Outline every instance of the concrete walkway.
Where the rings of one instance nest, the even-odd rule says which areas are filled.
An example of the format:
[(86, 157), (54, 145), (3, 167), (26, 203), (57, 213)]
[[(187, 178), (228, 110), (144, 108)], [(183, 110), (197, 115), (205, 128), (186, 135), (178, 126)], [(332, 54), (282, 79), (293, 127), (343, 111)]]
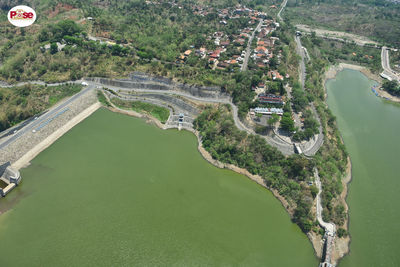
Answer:
[(322, 186), (317, 168), (314, 168), (315, 183), (318, 189), (318, 193), (316, 197), (316, 214), (317, 220), (321, 227), (325, 228), (325, 251), (324, 256), (321, 260), (320, 266), (327, 267), (334, 267), (331, 259), (332, 253), (334, 246), (334, 240), (336, 233), (336, 225), (333, 223), (325, 222), (322, 217), (322, 211), (323, 209), (321, 201)]

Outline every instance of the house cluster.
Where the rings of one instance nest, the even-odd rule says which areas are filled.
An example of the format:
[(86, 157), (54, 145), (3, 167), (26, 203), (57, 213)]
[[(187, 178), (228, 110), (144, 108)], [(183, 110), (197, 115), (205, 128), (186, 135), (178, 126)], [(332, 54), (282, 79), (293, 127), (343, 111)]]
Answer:
[(263, 19), (267, 17), (267, 14), (264, 12), (258, 11), (239, 4), (233, 8), (215, 9), (211, 7), (199, 5), (193, 5), (192, 8), (193, 12), (195, 15), (206, 16), (209, 14), (215, 13), (216, 12), (221, 20), (220, 21), (221, 24), (227, 24), (227, 20), (231, 19), (235, 19), (239, 18), (243, 16), (249, 17), (253, 22), (260, 18)]
[(263, 23), (256, 36), (257, 41), (256, 46), (252, 52), (251, 57), (255, 64), (256, 68), (265, 68), (266, 66), (275, 55), (276, 53), (277, 58), (280, 58), (282, 52), (278, 51), (275, 51), (275, 42), (280, 38), (270, 36), (270, 32), (271, 33), (279, 27), (279, 23), (277, 23), (272, 20), (264, 20)]
[(216, 48), (208, 50), (204, 47), (195, 50), (193, 45), (191, 51), (187, 50), (179, 56), (178, 63), (184, 63), (190, 54), (193, 52), (202, 59), (206, 59), (210, 68), (215, 69), (221, 69), (238, 68), (242, 65), (246, 52), (245, 52), (248, 40), (254, 30), (260, 19), (263, 20), (267, 17), (266, 13), (251, 9), (244, 6), (238, 5), (233, 8), (215, 9), (210, 7), (198, 5), (194, 5), (192, 8), (193, 14), (201, 16), (206, 16), (211, 13), (217, 13), (220, 20), (220, 24), (223, 26), (228, 24), (229, 20), (244, 17), (249, 18), (248, 26), (243, 29), (238, 30), (237, 34), (226, 34), (223, 30), (215, 32), (207, 37), (207, 41), (214, 43), (215, 47)]
[[(271, 70), (273, 71), (268, 71), (267, 76), (270, 80), (279, 80), (283, 81), (284, 79), (283, 75), (282, 75), (276, 70)], [(289, 76), (290, 75), (286, 74), (286, 78), (289, 78)]]
[[(212, 40), (216, 47), (214, 50), (209, 51), (206, 55), (210, 67), (214, 69), (225, 69), (230, 67), (239, 66), (243, 60), (243, 56), (241, 54), (240, 45), (237, 45), (234, 39), (236, 36), (227, 36), (224, 32), (220, 31), (207, 37), (207, 40)], [(244, 38), (243, 43), (247, 42)], [(231, 56), (227, 56), (228, 53)], [(229, 51), (229, 53), (225, 52)]]

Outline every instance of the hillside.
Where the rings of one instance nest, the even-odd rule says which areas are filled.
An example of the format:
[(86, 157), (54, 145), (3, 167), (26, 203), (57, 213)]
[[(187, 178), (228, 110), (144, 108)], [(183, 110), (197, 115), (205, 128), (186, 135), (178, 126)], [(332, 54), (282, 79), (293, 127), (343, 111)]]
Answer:
[(374, 40), (393, 46), (400, 47), (400, 4), (392, 1), (382, 0), (327, 0), (323, 1), (319, 0), (289, 0), (283, 16), (291, 21), (292, 24), (306, 24), (313, 27), (346, 32), (368, 37)]

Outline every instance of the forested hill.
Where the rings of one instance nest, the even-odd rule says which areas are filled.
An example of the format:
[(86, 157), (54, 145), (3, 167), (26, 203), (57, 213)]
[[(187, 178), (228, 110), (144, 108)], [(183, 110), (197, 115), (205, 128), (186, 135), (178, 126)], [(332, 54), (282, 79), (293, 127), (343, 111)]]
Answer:
[[(229, 21), (226, 26), (221, 24), (217, 9), (221, 6), (234, 9), (238, 1), (223, 0), (215, 1), (158, 1), (76, 0), (41, 0), (19, 1), (1, 1), (0, 32), (0, 79), (12, 82), (21, 80), (38, 79), (49, 81), (66, 80), (72, 78), (80, 78), (85, 74), (101, 76), (123, 76), (135, 69), (154, 72), (165, 76), (186, 77), (184, 82), (206, 82), (218, 83), (223, 80), (203, 68), (206, 63), (190, 57), (188, 66), (177, 68), (174, 64), (175, 60), (191, 46), (213, 49), (213, 42), (205, 39), (217, 31), (222, 31), (226, 34), (236, 32), (248, 25), (248, 19), (243, 18)], [(6, 15), (10, 7), (22, 3), (30, 5), (37, 11), (38, 19), (33, 25), (24, 29), (15, 28), (7, 22)], [(62, 40), (69, 42), (61, 52), (52, 54), (40, 52), (39, 48)], [(259, 10), (276, 12), (276, 9), (269, 9), (270, 4), (277, 2), (273, 0), (259, 0), (255, 1), (240, 1)], [(95, 36), (119, 45), (108, 48), (95, 44), (88, 36)], [(194, 15), (196, 5), (205, 10), (204, 14)], [(167, 62), (172, 64), (161, 66), (152, 59), (157, 59), (159, 63)], [(65, 23), (66, 20), (73, 21), (76, 25)], [(147, 61), (153, 60), (152, 64), (145, 64)], [(68, 36), (66, 41), (64, 36)]]
[(316, 27), (321, 27), (332, 30), (344, 31), (368, 37), (392, 46), (400, 47), (400, 3), (392, 0), (288, 0), (287, 8), (283, 14), (284, 17), (289, 19), (294, 24), (305, 24)]

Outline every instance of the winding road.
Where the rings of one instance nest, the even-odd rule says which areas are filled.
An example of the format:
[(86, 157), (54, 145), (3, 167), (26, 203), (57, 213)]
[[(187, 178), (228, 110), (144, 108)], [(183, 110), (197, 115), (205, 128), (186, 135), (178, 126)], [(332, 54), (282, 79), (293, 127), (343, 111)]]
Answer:
[[(229, 104), (232, 108), (234, 122), (237, 128), (250, 134), (256, 134), (253, 130), (246, 127), (240, 120), (238, 116), (238, 108), (232, 101), (230, 97), (218, 98), (208, 98), (195, 96), (189, 93), (173, 90), (161, 90), (128, 88), (106, 85), (98, 82), (86, 81), (88, 85), (85, 89), (59, 104), (51, 108), (46, 112), (41, 115), (38, 115), (36, 119), (26, 121), (19, 124), (12, 129), (11, 136), (0, 142), (0, 150), (4, 148), (15, 141), (20, 137), (26, 133), (33, 130), (36, 127), (47, 120), (53, 117), (64, 108), (65, 108), (72, 102), (84, 94), (91, 90), (93, 90), (97, 87), (106, 86), (117, 93), (122, 90), (143, 93), (151, 93), (180, 96), (197, 101), (208, 103)], [(262, 136), (270, 145), (275, 147), (285, 155), (289, 155), (294, 154), (293, 145), (285, 142), (276, 137)], [(46, 83), (39, 81), (29, 82), (19, 83), (14, 86), (20, 86), (28, 84), (38, 84), (43, 85)], [(81, 79), (80, 81), (70, 81), (61, 83), (49, 84), (47, 86), (54, 86), (69, 83), (82, 83)], [(10, 135), (10, 128), (4, 133), (0, 133), (0, 136)], [(13, 87), (10, 85), (3, 85), (2, 87)], [(18, 129), (15, 133), (14, 129)]]
[(381, 62), (383, 70), (383, 71), (381, 74), (381, 76), (385, 78), (390, 80), (394, 80), (400, 82), (400, 74), (392, 70), (389, 63), (389, 50), (387, 47), (383, 46), (381, 52)]
[[(322, 145), (324, 141), (324, 136), (322, 132), (322, 128), (320, 119), (316, 109), (314, 103), (310, 103), (310, 106), (315, 118), (318, 122), (319, 126), (318, 129), (319, 133), (313, 137), (313, 139), (309, 142), (305, 144), (301, 145), (303, 152), (306, 156), (314, 156), (319, 149)], [(306, 72), (305, 59), (307, 56), (301, 42), (300, 36), (295, 35), (295, 39), (297, 47), (296, 51), (300, 55), (301, 59), (300, 64), (300, 80), (302, 87), (303, 91), (304, 89), (306, 77)], [(310, 146), (310, 142), (314, 142), (311, 144)]]
[[(232, 101), (231, 97), (217, 98), (209, 98), (194, 96), (192, 94), (180, 91), (172, 90), (162, 90), (127, 88), (123, 87), (113, 86), (107, 85), (107, 88), (112, 90), (117, 93), (121, 91), (126, 91), (144, 93), (152, 93), (169, 95), (180, 96), (193, 100), (202, 102), (206, 103), (210, 103), (227, 104), (231, 106), (235, 125), (238, 129), (247, 132), (248, 134), (252, 134), (257, 135), (254, 130), (247, 127), (241, 122), (238, 116), (238, 108)], [(275, 147), (285, 155), (289, 155), (294, 154), (293, 144), (284, 141), (280, 139), (276, 136), (273, 137), (269, 136), (265, 136), (259, 135), (262, 137), (272, 146)], [(96, 82), (87, 82), (91, 85), (98, 86), (104, 86), (104, 84)]]
[[(334, 244), (334, 240), (336, 233), (336, 225), (332, 223), (325, 222), (322, 217), (322, 213), (323, 209), (321, 201), (322, 186), (317, 168), (315, 166), (314, 171), (315, 183), (318, 189), (318, 193), (316, 197), (316, 217), (318, 222), (325, 230), (325, 244), (326, 250), (325, 256), (322, 260), (319, 266), (326, 267), (334, 267), (335, 265), (331, 263), (331, 255), (333, 250)], [(309, 55), (305, 55), (305, 51), (302, 46), (300, 36), (295, 35), (295, 38), (297, 49), (296, 49), (301, 58), (300, 67), (300, 80), (303, 91), (304, 89), (305, 82), (306, 76), (305, 57), (310, 60)], [(315, 138), (314, 136), (315, 141), (314, 145), (307, 151), (303, 153), (307, 156), (315, 155), (315, 154), (322, 145), (324, 140), (324, 136), (322, 133), (322, 128), (321, 124), (320, 119), (313, 103), (311, 103), (311, 107), (312, 111), (316, 118), (319, 124), (319, 133)], [(286, 6), (287, 0), (285, 0), (281, 10), (278, 14), (278, 16), (281, 20), (280, 14), (284, 7)]]

